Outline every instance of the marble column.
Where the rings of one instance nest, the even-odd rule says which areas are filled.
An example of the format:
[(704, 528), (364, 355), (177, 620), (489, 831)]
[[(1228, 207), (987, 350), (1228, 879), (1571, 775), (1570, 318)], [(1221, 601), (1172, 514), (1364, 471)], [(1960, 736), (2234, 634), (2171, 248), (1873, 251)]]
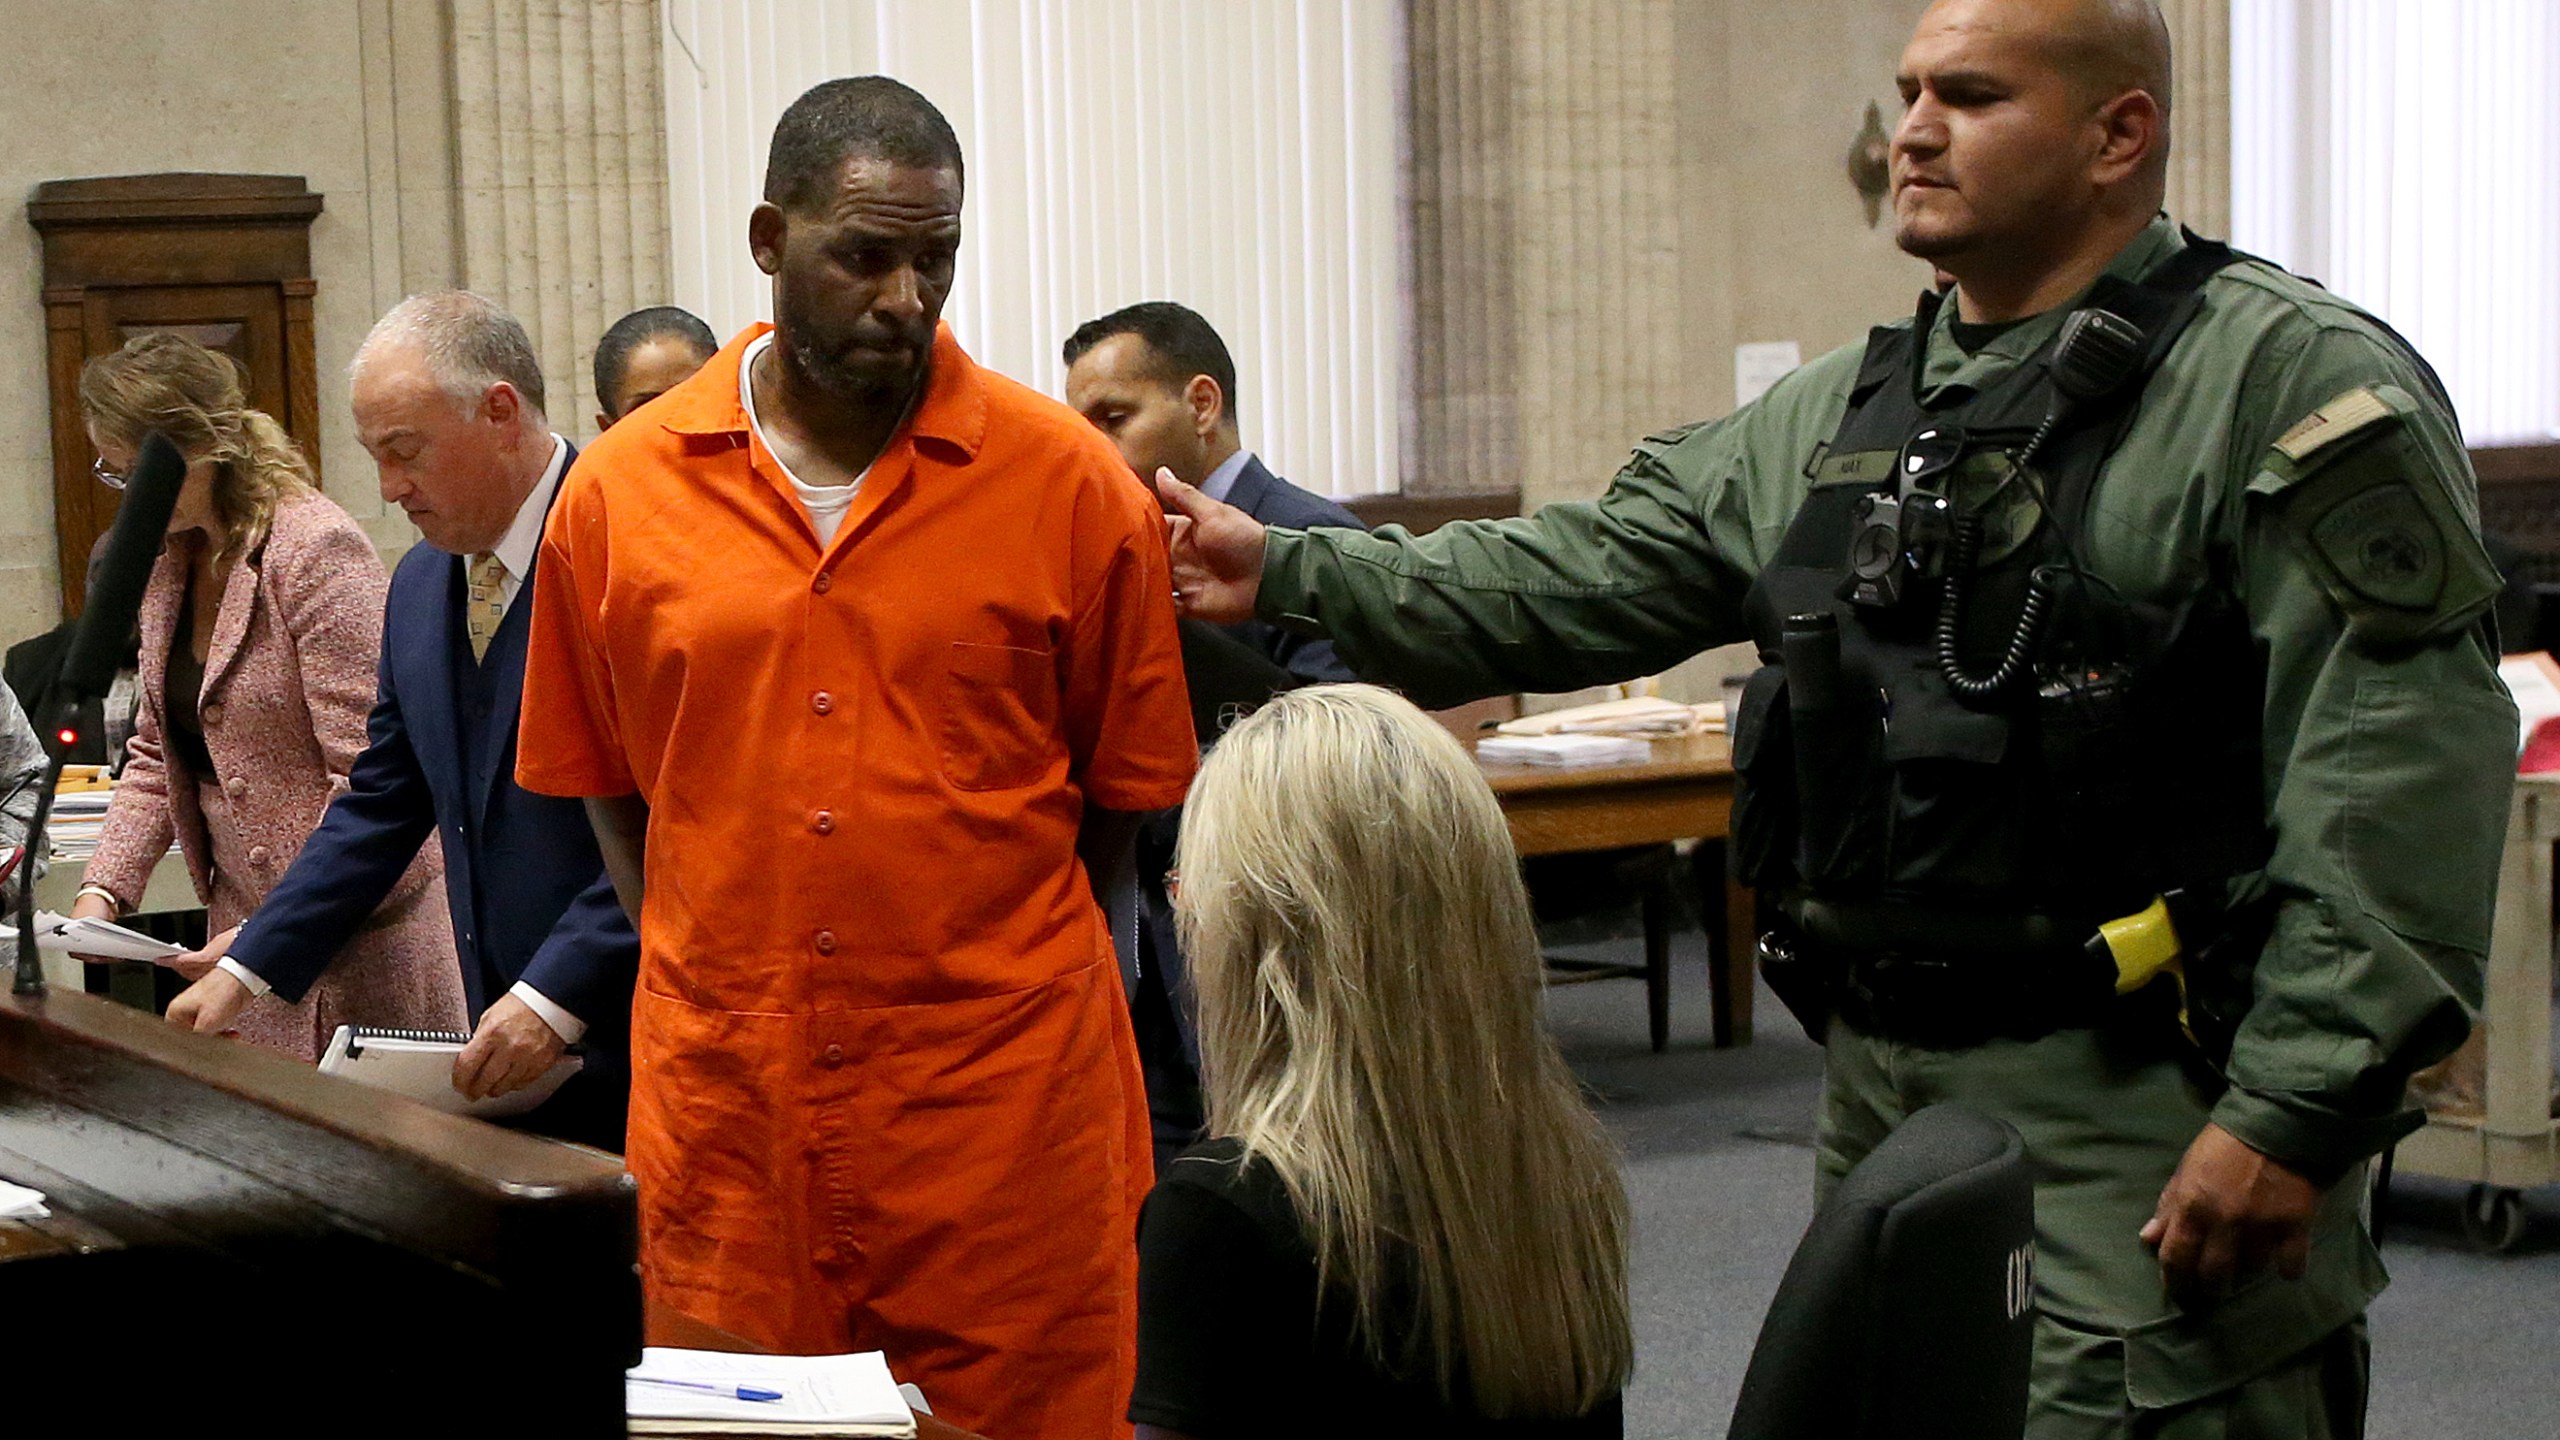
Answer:
[(2166, 206), (2171, 216), (2205, 236), (2223, 238), (2229, 235), (2232, 215), (2231, 194), (2230, 0), (2164, 0), (2162, 9), (2170, 29), (2173, 48), (2172, 144)]
[(1677, 208), (1682, 177), (1673, 141), (1675, 110), (1673, 0), (1626, 0), (1596, 7), (1577, 0), (1523, 0), (1515, 50), (1518, 318), (1521, 328), (1521, 481), (1524, 507), (1599, 494), (1624, 459), (1630, 443), (1680, 410), (1671, 390), (1680, 365)]
[(670, 290), (658, 8), (653, 0), (451, 0), (449, 43), (457, 271), (453, 281), (496, 298), (525, 323), (542, 360), (554, 428), (582, 435), (597, 405), (591, 375), (593, 347), (605, 326), (634, 307), (666, 301)]
[(1401, 429), (1402, 477), (1407, 494), (1440, 494), (1512, 490), (1519, 486), (1518, 331), (1513, 310), (1512, 10), (1510, 0), (1413, 0), (1408, 8), (1403, 175), (1407, 312), (1406, 411)]
[(1412, 0), (1409, 9), (1408, 166), (1414, 398), (1406, 448), (1406, 490), (1418, 494), (1521, 489), (1524, 507), (1598, 493), (1623, 459), (1630, 442), (1671, 414), (1681, 351), (1677, 297), (1679, 168), (1675, 151), (1674, 0), (1626, 0), (1600, 7), (1571, 0)]

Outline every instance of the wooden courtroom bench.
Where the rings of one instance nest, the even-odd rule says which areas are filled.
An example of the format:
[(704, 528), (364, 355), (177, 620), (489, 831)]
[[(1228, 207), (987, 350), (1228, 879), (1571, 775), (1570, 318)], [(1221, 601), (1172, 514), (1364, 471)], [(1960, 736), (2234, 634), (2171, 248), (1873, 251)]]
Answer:
[(613, 1158), (377, 1097), (284, 1056), (186, 1032), (104, 998), (56, 988), (40, 996), (0, 995), (0, 1178), (45, 1192), (51, 1218), (0, 1223), (0, 1354), (20, 1387), (11, 1413), (30, 1415), (39, 1389), (76, 1421), (57, 1433), (138, 1434), (149, 1428), (249, 1423), (263, 1433), (623, 1435), (623, 1370), (636, 1361), (642, 1333), (633, 1184)]

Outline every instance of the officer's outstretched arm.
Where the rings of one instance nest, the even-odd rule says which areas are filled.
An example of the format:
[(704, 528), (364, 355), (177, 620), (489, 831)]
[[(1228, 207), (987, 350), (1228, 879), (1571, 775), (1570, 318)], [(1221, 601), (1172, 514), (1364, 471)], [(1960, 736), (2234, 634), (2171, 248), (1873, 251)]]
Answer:
[(1271, 529), (1265, 538), (1256, 613), (1267, 622), (1332, 637), (1340, 657), (1363, 679), (1398, 686), (1424, 705), (1443, 706), (1498, 693), (1561, 691), (1655, 673), (1708, 648), (1746, 637), (1742, 600), (1803, 498), (1805, 460), (1837, 424), (1860, 352), (1855, 346), (1811, 363), (1733, 416), (1647, 438), (1597, 501), (1547, 505), (1532, 517), (1448, 524), (1422, 537), (1390, 524), (1375, 531)]

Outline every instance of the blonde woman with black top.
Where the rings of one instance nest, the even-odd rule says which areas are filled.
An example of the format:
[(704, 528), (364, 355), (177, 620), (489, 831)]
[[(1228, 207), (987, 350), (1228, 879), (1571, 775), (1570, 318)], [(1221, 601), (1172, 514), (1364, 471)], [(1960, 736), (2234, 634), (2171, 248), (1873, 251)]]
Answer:
[(1142, 1213), (1138, 1376), (1129, 1414), (1143, 1440), (1386, 1433), (1443, 1436), (1617, 1436), (1633, 1348), (1625, 1285), (1628, 1211), (1613, 1151), (1541, 1025), (1538, 948), (1505, 823), (1484, 779), (1457, 741), (1411, 704), (1373, 686), (1323, 685), (1284, 694), (1231, 729), (1204, 762), (1185, 811), (1175, 906), (1195, 977), (1210, 1137), (1166, 1169)]

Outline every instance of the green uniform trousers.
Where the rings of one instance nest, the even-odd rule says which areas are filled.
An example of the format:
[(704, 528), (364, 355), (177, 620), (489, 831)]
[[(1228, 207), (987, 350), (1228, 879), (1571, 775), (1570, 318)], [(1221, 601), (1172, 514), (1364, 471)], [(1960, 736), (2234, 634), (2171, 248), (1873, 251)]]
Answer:
[(2169, 1297), (2141, 1230), (2187, 1147), (2206, 1123), (2220, 1086), (2177, 1034), (2156, 1022), (1938, 1050), (1862, 1035), (1835, 1018), (1827, 1040), (1827, 1078), (1818, 1135), (1818, 1196), (1822, 1198), (1908, 1115), (1928, 1105), (1950, 1101), (2006, 1121), (2021, 1131), (2035, 1175), (2037, 1318), (2027, 1433), (2028, 1440), (2291, 1440), (2362, 1436), (2368, 1355), (2362, 1312), (2387, 1279), (2364, 1226), (2362, 1167), (2332, 1188), (2315, 1222), (2310, 1271), (2301, 1281), (2262, 1272), (2211, 1308), (2187, 1309)]

